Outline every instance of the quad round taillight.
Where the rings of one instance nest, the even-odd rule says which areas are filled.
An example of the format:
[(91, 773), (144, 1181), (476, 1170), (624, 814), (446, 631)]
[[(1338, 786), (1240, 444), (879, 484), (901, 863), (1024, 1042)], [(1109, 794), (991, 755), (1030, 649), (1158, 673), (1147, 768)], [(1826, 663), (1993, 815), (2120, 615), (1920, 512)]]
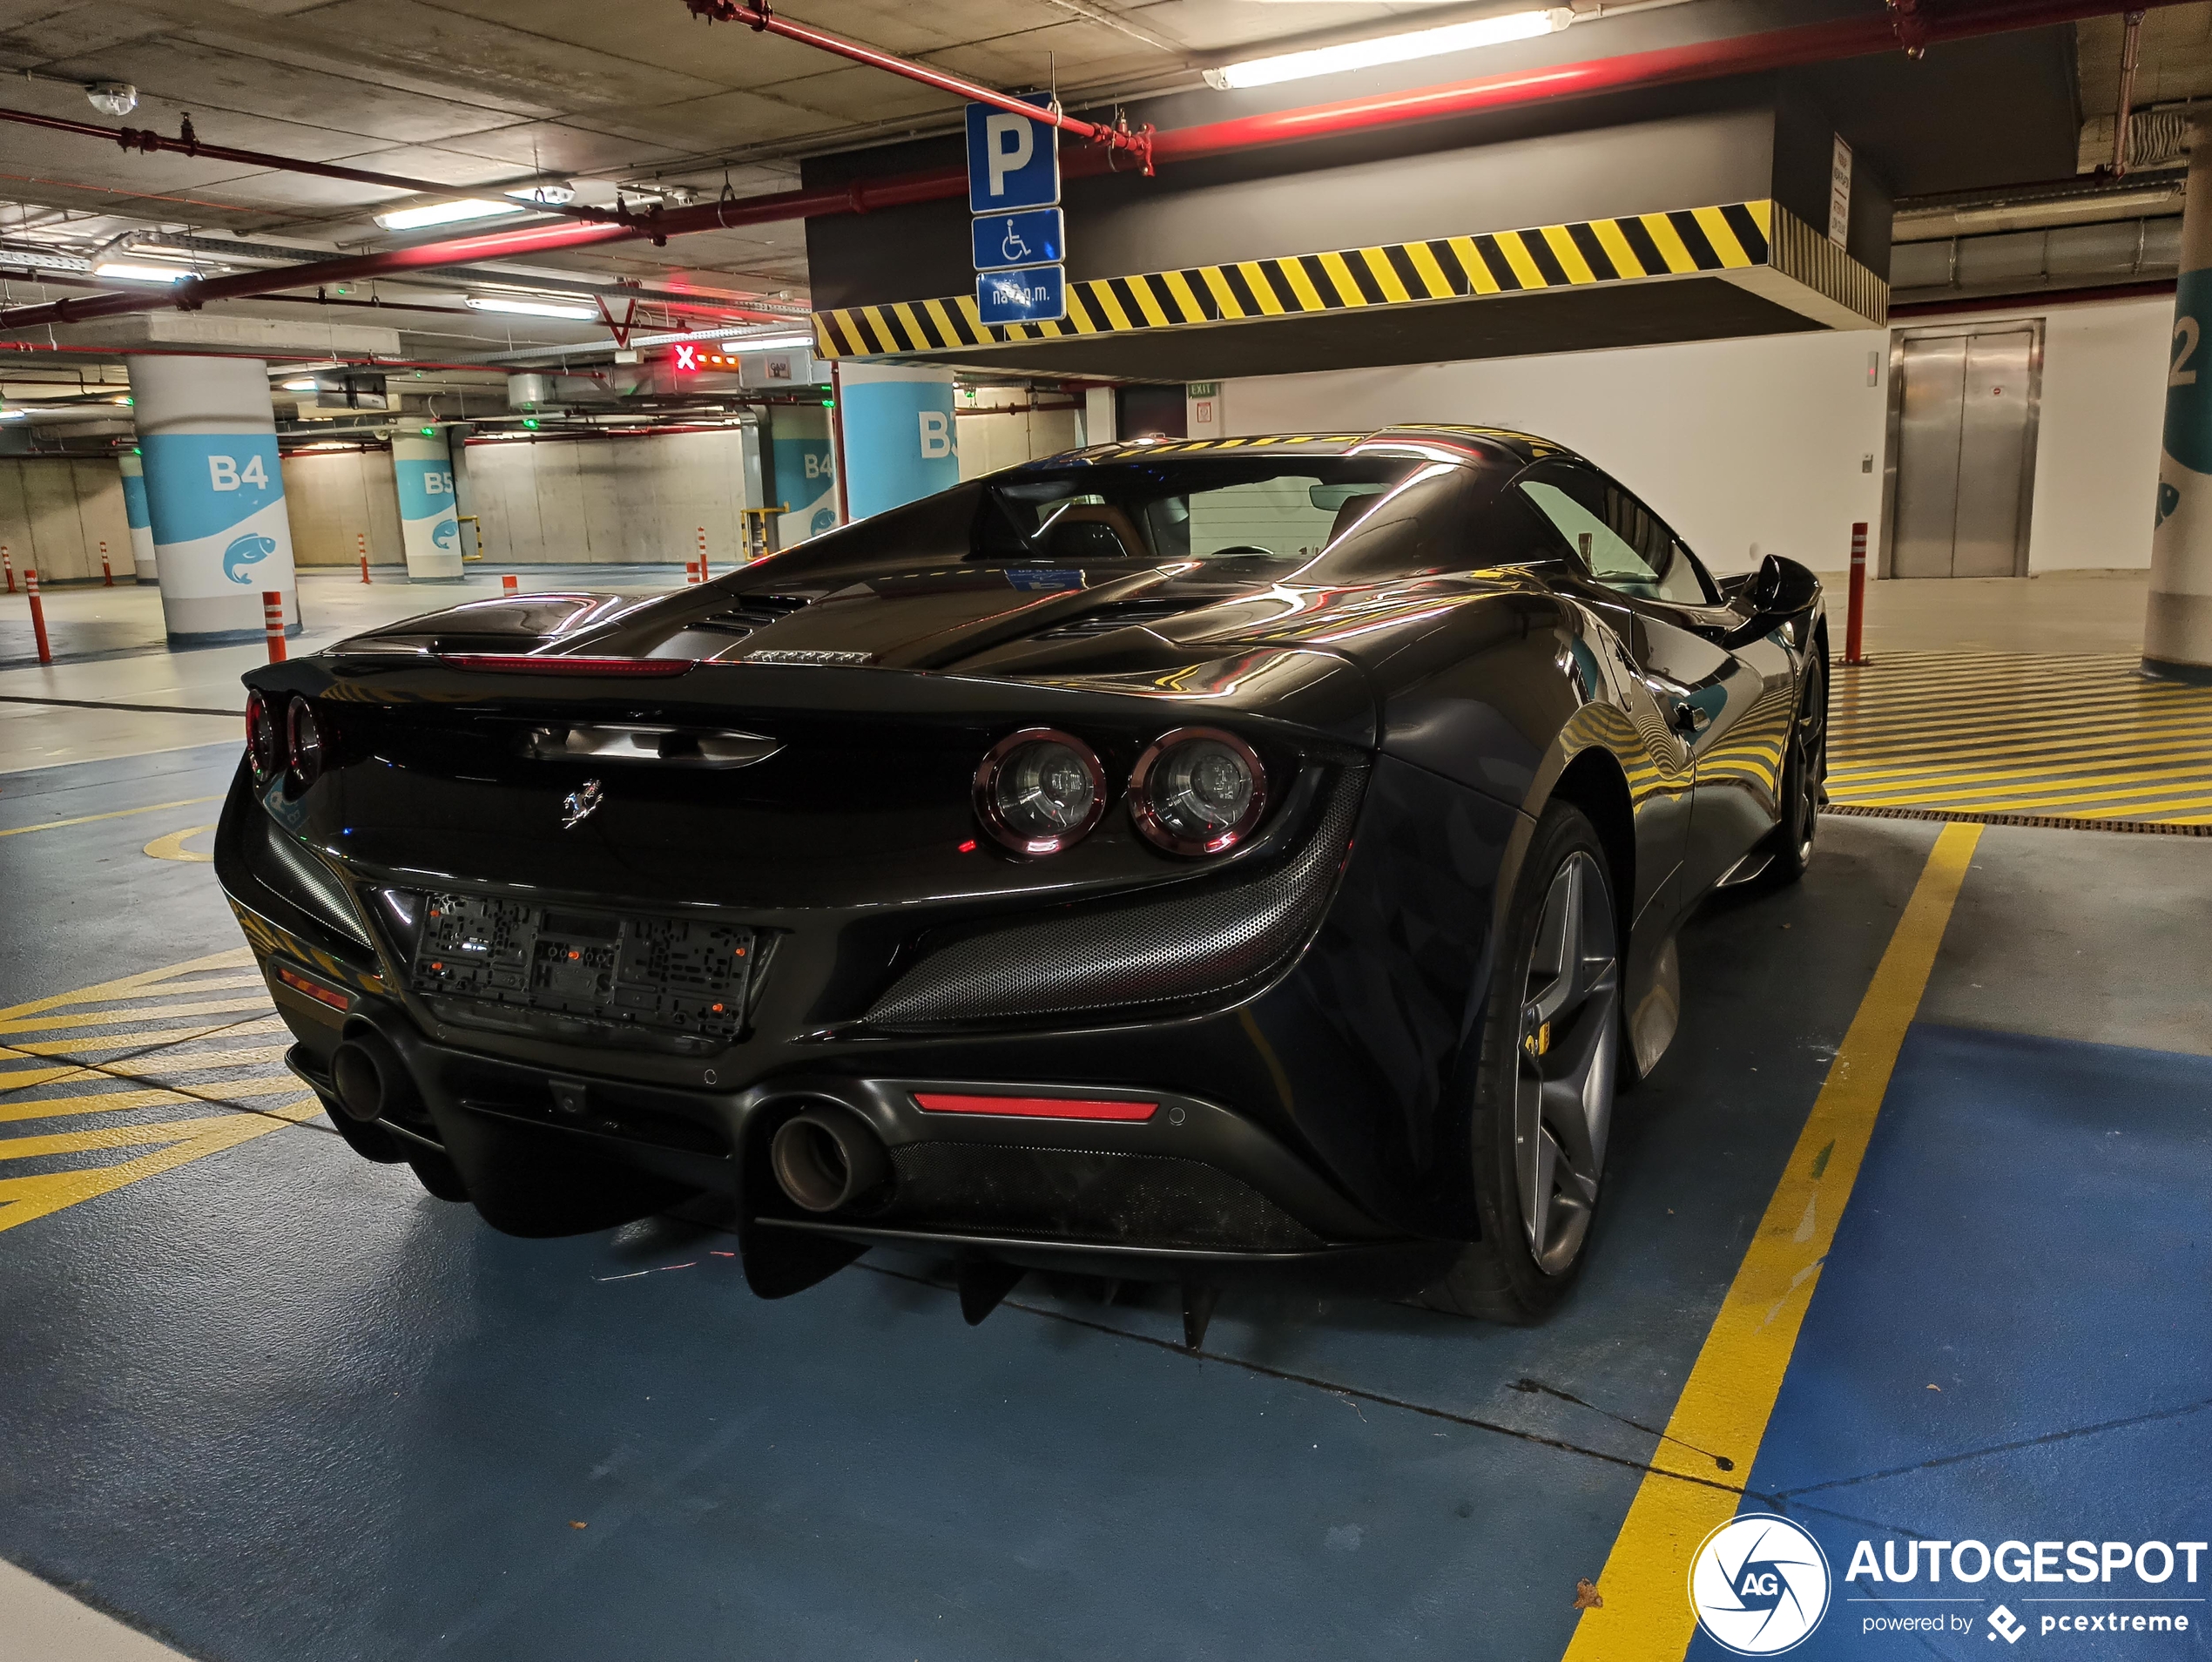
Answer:
[(1177, 855), (1197, 855), (1222, 853), (1244, 841), (1263, 815), (1267, 798), (1265, 771), (1256, 752), (1233, 734), (1218, 729), (1187, 726), (1163, 734), (1140, 757), (1131, 775), (1130, 798), (1132, 818), (1141, 834), (1156, 846)]
[(1105, 776), (1096, 754), (1081, 740), (1056, 729), (1031, 728), (1008, 735), (989, 750), (974, 775), (974, 792), (977, 814), (996, 841), (1016, 852), (1033, 855), (1049, 855), (1068, 848), (1089, 832), (1103, 814), (1107, 801)]
[(305, 698), (294, 698), (289, 706), (287, 720), (287, 753), (293, 790), (305, 792), (319, 778), (324, 761), (324, 738), (309, 702)]
[(246, 712), (247, 753), (250, 767), (256, 784), (266, 786), (283, 767), (284, 757), (276, 724), (266, 699), (258, 691), (249, 692)]

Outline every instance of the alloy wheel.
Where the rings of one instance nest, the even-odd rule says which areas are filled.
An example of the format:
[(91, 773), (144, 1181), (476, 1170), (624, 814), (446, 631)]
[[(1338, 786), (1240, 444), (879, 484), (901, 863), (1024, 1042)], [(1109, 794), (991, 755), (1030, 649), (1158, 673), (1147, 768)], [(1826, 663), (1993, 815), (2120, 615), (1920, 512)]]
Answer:
[(1571, 1266), (1582, 1248), (1595, 1202), (1616, 1084), (1619, 988), (1616, 931), (1607, 886), (1593, 857), (1578, 849), (1560, 866), (1548, 890), (1534, 942), (1523, 997), (1514, 1105), (1515, 1171), (1530, 1254), (1544, 1274), (1559, 1274)]

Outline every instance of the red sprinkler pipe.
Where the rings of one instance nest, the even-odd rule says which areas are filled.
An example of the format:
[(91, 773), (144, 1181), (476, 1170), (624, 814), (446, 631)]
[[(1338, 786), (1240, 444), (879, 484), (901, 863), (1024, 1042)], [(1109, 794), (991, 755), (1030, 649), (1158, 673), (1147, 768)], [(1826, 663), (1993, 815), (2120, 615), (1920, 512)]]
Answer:
[[(457, 190), (453, 185), (206, 143), (198, 138), (188, 114), (182, 118), (179, 137), (172, 139), (148, 129), (115, 128), (13, 109), (0, 109), (0, 120), (112, 142), (125, 150), (151, 154), (165, 152), (228, 161), (264, 168), (348, 181), (420, 193), (454, 196)], [(614, 221), (618, 216), (612, 211), (586, 206), (536, 203), (531, 206), (536, 211), (584, 220)]]
[[(1535, 103), (1757, 72), (1898, 49), (1917, 53), (1931, 44), (2185, 2), (2181, 0), (1978, 0), (1937, 14), (1919, 10), (1918, 0), (1893, 0), (1891, 16), (1813, 24), (1224, 121), (1152, 135), (1153, 159), (1183, 160), (1255, 147), (1319, 139)], [(262, 294), (297, 287), (640, 239), (664, 243), (671, 237), (741, 226), (848, 213), (960, 197), (967, 192), (965, 170), (946, 168), (654, 212), (627, 224), (559, 224), (486, 233), (405, 248), (209, 279), (185, 279), (164, 291), (78, 297), (0, 312), (0, 331), (40, 327)], [(1073, 174), (1105, 172), (1114, 146), (1102, 145), (1069, 156), (1063, 168)], [(1046, 120), (1046, 113), (994, 92), (989, 98)], [(751, 6), (732, 6), (739, 21), (751, 21)], [(801, 28), (773, 18), (779, 34)]]
[(968, 101), (987, 104), (1028, 119), (1047, 122), (1073, 137), (1137, 156), (1146, 174), (1152, 173), (1152, 129), (1132, 132), (1124, 125), (1108, 126), (1067, 116), (1056, 107), (1045, 108), (973, 81), (775, 15), (768, 0), (685, 0), (689, 10), (709, 22), (731, 22), (823, 50), (861, 64), (894, 73)]

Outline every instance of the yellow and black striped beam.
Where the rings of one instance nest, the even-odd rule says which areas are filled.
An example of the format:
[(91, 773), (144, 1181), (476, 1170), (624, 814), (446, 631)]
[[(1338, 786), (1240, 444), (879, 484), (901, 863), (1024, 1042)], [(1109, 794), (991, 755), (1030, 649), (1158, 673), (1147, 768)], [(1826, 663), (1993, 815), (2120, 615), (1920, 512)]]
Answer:
[[(1802, 225), (1769, 200), (1758, 200), (1071, 282), (1067, 318), (1054, 322), (1000, 327), (981, 324), (974, 294), (828, 310), (813, 314), (819, 355), (827, 359), (938, 355), (1031, 341), (1129, 334), (1394, 307), (1434, 305), (1550, 291), (1718, 275), (1764, 292), (1773, 274), (1871, 324), (1886, 314), (1886, 287), (1852, 260), (1823, 254), (1799, 235)], [(1776, 262), (1777, 229), (1787, 252), (1804, 248), (1805, 272), (1785, 271)]]

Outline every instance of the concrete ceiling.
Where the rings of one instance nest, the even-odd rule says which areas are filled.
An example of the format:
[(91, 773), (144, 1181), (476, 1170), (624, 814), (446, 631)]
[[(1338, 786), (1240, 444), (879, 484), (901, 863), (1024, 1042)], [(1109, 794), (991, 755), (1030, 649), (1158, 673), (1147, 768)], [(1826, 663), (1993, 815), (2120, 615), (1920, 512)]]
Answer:
[[(794, 187), (799, 155), (943, 130), (959, 114), (956, 101), (906, 80), (738, 26), (704, 24), (669, 0), (0, 0), (0, 105), (71, 119), (177, 132), (185, 115), (207, 142), (404, 175), (465, 192), (489, 193), (550, 176), (575, 181), (583, 202), (612, 203), (618, 189), (747, 195)], [(894, 0), (812, 0), (799, 15), (812, 24), (1003, 87), (1055, 84), (1067, 93), (1112, 97), (1196, 84), (1197, 69), (1258, 43), (1388, 24), (1404, 13), (1431, 22), (1525, 4), (1525, 0), (1440, 6), (1413, 0), (974, 0), (927, 7)], [(80, 137), (10, 125), (0, 154), (0, 240), (84, 251), (146, 226), (229, 233), (317, 248), (374, 248), (394, 240), (370, 216), (413, 199), (407, 193), (178, 155), (129, 152)], [(549, 267), (803, 297), (806, 279), (804, 227), (792, 222), (690, 237), (659, 251), (644, 243), (543, 261)], [(415, 321), (414, 351), (448, 343), (563, 342), (601, 333), (541, 321), (462, 317)], [(120, 120), (91, 111), (83, 89), (96, 80), (132, 83), (139, 106)], [(388, 282), (375, 292), (394, 301), (426, 297)], [(18, 303), (40, 294), (16, 280), (7, 295)]]
[[(957, 102), (918, 84), (740, 26), (701, 24), (677, 0), (0, 0), (0, 106), (175, 134), (186, 114), (206, 141), (421, 178), (459, 192), (493, 193), (543, 177), (573, 180), (583, 201), (610, 203), (620, 191), (750, 195), (795, 186), (801, 157), (952, 131)], [(1530, 0), (803, 0), (792, 14), (812, 24), (1003, 87), (1055, 85), (1074, 103), (1196, 88), (1200, 67), (1309, 39), (1524, 8)], [(395, 240), (371, 216), (413, 199), (407, 193), (179, 155), (130, 153), (94, 139), (9, 125), (0, 145), (0, 267), (9, 244), (89, 252), (112, 237), (152, 227), (237, 234), (314, 250), (374, 248)], [(804, 226), (791, 222), (542, 259), (543, 269), (804, 298), (808, 282)], [(456, 355), (604, 337), (598, 326), (468, 314), (452, 278), (384, 283), (347, 297), (452, 309), (387, 315), (417, 356)], [(2212, 4), (2152, 12), (2137, 102), (2212, 91)], [(2080, 26), (2082, 107), (2116, 77), (2117, 19)], [(139, 107), (120, 119), (93, 111), (83, 89), (101, 79), (134, 84)], [(80, 291), (6, 279), (4, 300), (17, 303)], [(303, 307), (248, 302), (235, 309), (296, 315)], [(1734, 17), (1739, 0), (1690, 0)]]

